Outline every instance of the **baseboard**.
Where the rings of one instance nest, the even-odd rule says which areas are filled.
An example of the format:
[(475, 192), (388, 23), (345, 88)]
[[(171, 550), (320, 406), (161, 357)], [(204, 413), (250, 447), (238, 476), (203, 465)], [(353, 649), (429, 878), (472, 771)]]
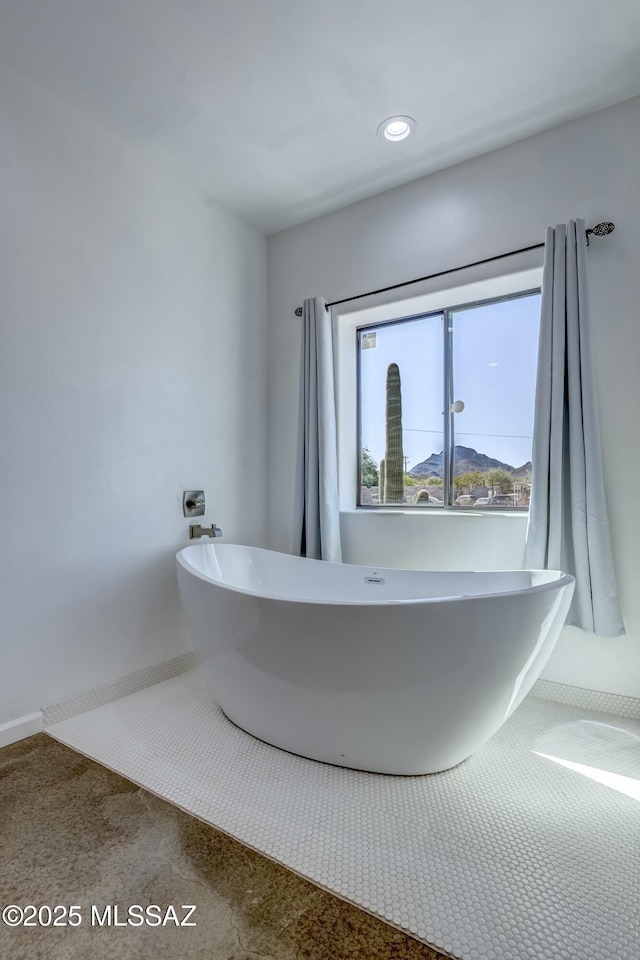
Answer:
[(157, 665), (140, 670), (72, 697), (66, 698), (43, 707), (42, 712), (45, 728), (81, 713), (86, 712), (155, 684), (171, 678), (196, 667), (198, 663), (195, 653), (189, 652)]
[(42, 731), (43, 729), (43, 715), (41, 711), (24, 716), (0, 725), (0, 748), (29, 737)]
[(533, 686), (530, 695), (537, 698), (579, 707), (632, 719), (640, 719), (640, 699), (633, 697), (588, 689), (546, 680), (540, 679)]

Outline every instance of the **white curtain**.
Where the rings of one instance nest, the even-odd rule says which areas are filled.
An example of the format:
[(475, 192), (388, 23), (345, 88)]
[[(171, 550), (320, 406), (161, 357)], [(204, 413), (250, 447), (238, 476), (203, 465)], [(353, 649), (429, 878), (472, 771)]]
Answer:
[(586, 233), (583, 219), (547, 229), (543, 276), (541, 322), (534, 428), (532, 492), (524, 562), (525, 568), (560, 569), (575, 576), (576, 587), (567, 622), (590, 632), (612, 637), (624, 633), (615, 580), (602, 468), (594, 381), (588, 335), (586, 276)]
[(338, 488), (336, 414), (331, 315), (323, 298), (305, 299), (303, 306), (303, 355), (301, 385), (301, 431), (299, 439), (296, 501), (298, 505), (298, 531), (296, 546), (301, 556), (337, 562), (342, 561)]

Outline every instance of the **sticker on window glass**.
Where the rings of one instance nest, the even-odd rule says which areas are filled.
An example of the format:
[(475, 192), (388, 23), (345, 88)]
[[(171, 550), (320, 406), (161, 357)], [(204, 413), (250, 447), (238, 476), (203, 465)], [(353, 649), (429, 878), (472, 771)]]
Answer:
[(372, 349), (376, 347), (376, 332), (366, 332), (361, 335), (361, 349)]

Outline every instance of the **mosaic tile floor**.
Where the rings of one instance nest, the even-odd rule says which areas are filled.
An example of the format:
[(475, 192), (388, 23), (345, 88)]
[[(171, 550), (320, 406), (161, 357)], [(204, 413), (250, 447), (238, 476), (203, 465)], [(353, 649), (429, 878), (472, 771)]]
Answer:
[(49, 727), (48, 733), (340, 896), (444, 952), (469, 960), (635, 960), (640, 954), (640, 722), (530, 698), (488, 744), (456, 769), (428, 777), (390, 777), (338, 768), (293, 756), (252, 738), (225, 718), (197, 671), (192, 671)]

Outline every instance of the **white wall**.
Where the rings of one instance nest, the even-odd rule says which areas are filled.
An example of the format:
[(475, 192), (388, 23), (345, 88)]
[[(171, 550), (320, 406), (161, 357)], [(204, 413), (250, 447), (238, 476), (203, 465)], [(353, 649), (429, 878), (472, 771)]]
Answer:
[[(640, 399), (638, 368), (640, 353), (640, 192), (638, 188), (638, 158), (640, 154), (640, 97), (353, 205), (269, 238), (269, 546), (283, 551), (293, 549), (293, 469), (298, 408), (300, 322), (293, 312), (306, 296), (322, 295), (334, 300), (487, 257), (544, 240), (544, 227), (582, 215), (590, 224), (607, 219), (616, 222), (616, 232), (605, 240), (593, 241), (589, 253), (594, 358), (599, 389), (604, 460), (615, 557), (627, 636), (613, 640), (590, 636), (574, 628), (566, 628), (544, 675), (549, 680), (640, 697), (640, 498), (635, 491), (640, 470), (640, 438), (637, 421)], [(525, 523), (517, 518), (409, 517), (403, 514), (377, 517), (365, 512), (342, 515), (347, 561), (410, 566), (431, 566), (434, 551), (443, 554), (443, 565), (460, 567), (513, 566), (524, 539)]]
[(0, 724), (54, 701), (168, 659), (188, 649), (178, 603), (173, 554), (187, 542), (188, 524), (181, 512), (182, 489), (204, 487), (209, 505), (204, 522), (218, 521), (230, 540), (260, 544), (264, 536), (264, 494), (258, 478), (266, 455), (263, 414), (266, 399), (265, 338), (266, 243), (263, 235), (146, 162), (138, 153), (9, 70), (0, 67), (0, 606)]

